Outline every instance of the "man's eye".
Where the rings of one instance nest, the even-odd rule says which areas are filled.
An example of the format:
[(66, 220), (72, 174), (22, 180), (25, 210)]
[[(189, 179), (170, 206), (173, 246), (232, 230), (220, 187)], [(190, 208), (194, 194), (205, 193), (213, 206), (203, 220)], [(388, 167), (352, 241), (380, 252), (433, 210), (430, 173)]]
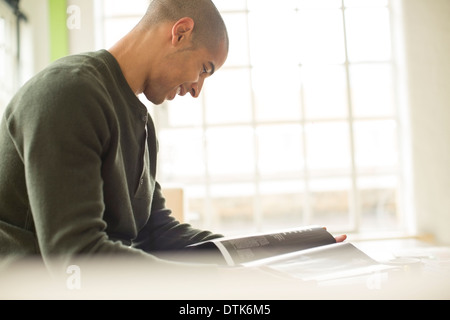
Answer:
[(207, 66), (203, 65), (203, 69), (202, 74), (207, 73), (208, 72), (206, 67)]

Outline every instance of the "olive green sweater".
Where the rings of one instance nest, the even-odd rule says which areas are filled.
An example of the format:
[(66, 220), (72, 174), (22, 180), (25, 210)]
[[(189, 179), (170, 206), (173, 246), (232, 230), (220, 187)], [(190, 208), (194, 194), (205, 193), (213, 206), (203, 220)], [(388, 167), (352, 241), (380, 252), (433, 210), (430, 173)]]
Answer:
[(157, 156), (157, 143), (155, 128), (146, 108), (130, 89), (117, 62), (108, 51), (101, 51), (66, 57), (56, 62), (30, 80), (13, 98), (2, 118), (0, 132), (0, 255), (38, 255), (45, 260), (60, 255), (68, 256), (105, 254), (110, 255), (130, 255), (138, 260), (160, 261), (149, 253), (160, 250), (176, 250), (190, 244), (220, 236), (206, 231), (197, 230), (186, 224), (181, 224), (171, 216), (171, 211), (166, 208), (159, 184), (155, 180)]

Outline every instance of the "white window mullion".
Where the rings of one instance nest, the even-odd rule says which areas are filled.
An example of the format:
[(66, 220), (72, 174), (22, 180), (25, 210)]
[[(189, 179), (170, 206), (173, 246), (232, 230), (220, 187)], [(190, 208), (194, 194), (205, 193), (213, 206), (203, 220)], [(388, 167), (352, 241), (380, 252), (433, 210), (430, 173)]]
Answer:
[(357, 185), (357, 171), (355, 159), (355, 146), (353, 126), (354, 122), (353, 113), (351, 89), (348, 48), (347, 33), (344, 0), (342, 0), (342, 7), (341, 7), (343, 23), (344, 42), (345, 52), (345, 66), (346, 80), (348, 104), (348, 121), (350, 145), (351, 157), (351, 186), (349, 204), (350, 215), (352, 231), (354, 232), (358, 232), (360, 228), (361, 215), (359, 201), (359, 193)]
[[(258, 232), (262, 231), (263, 226), (263, 222), (264, 216), (261, 204), (262, 200), (261, 189), (261, 178), (260, 169), (258, 164), (259, 146), (258, 128), (257, 115), (257, 111), (254, 91), (251, 94), (251, 108), (252, 112), (251, 121), (251, 126), (253, 131), (254, 157), (254, 187), (255, 193), (253, 199), (253, 219), (255, 223), (255, 227)], [(252, 49), (248, 40), (247, 44), (248, 60), (248, 64), (247, 66), (249, 75), (250, 87), (253, 88), (253, 77), (251, 55), (252, 57)], [(249, 16), (248, 3), (245, 4), (246, 8), (245, 16), (246, 22), (246, 29), (247, 39), (250, 39), (250, 27)]]

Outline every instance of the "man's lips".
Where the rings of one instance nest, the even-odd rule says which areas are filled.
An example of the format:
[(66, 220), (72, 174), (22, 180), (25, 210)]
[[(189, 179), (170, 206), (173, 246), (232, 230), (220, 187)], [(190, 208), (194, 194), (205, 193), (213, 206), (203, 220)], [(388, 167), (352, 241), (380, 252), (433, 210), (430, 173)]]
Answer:
[(181, 84), (172, 94), (173, 95), (169, 96), (168, 100), (174, 100), (177, 95), (182, 96), (186, 95), (187, 92)]
[(177, 93), (176, 93), (177, 95), (184, 96), (187, 92), (186, 88), (185, 90), (184, 88), (181, 84), (177, 89)]

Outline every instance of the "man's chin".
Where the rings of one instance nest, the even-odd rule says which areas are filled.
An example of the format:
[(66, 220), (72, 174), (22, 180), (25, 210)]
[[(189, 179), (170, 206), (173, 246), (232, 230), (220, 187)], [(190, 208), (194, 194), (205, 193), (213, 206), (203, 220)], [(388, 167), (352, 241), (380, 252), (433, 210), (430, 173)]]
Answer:
[(174, 100), (177, 96), (178, 91), (177, 93), (176, 91), (175, 93), (171, 94), (166, 97), (166, 100), (170, 101)]
[(147, 100), (151, 102), (152, 104), (156, 105), (160, 105), (165, 102), (163, 101), (169, 100), (165, 98), (161, 98), (149, 97), (149, 96), (144, 94)]

